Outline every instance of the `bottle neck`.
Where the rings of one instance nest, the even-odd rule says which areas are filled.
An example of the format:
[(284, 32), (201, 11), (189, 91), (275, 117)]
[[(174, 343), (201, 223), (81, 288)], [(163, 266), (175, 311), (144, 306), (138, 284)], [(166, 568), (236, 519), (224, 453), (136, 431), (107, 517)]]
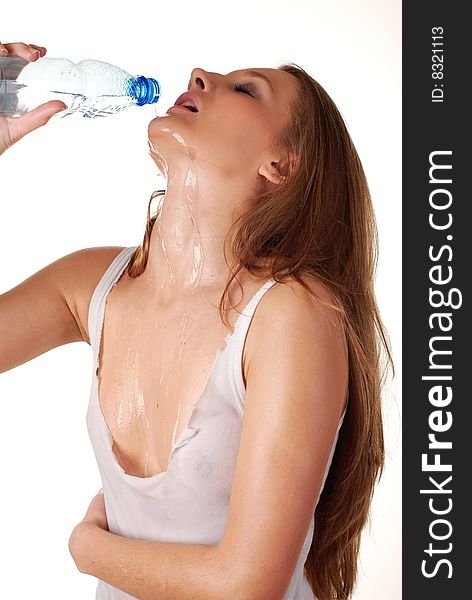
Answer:
[(152, 104), (158, 101), (161, 93), (160, 84), (156, 79), (143, 77), (142, 75), (130, 79), (128, 87), (128, 95), (134, 98), (136, 105), (141, 106), (145, 104)]

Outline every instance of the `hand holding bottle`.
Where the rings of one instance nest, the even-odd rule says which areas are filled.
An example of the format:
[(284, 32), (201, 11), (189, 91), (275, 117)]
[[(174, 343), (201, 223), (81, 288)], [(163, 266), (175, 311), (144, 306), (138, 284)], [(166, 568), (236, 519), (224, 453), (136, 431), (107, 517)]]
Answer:
[[(57, 100), (53, 100), (45, 103), (19, 117), (0, 117), (0, 154), (1, 154), (28, 133), (46, 124), (54, 114), (67, 108), (63, 102)], [(0, 43), (0, 56), (6, 56), (10, 55), (19, 56), (23, 58), (29, 62), (33, 62), (46, 54), (46, 48), (34, 45), (28, 45), (24, 43)]]
[(15, 117), (22, 116), (47, 100), (57, 100), (65, 102), (69, 107), (57, 115), (61, 118), (74, 114), (88, 118), (102, 117), (115, 114), (131, 106), (141, 106), (157, 102), (160, 96), (160, 85), (157, 80), (140, 75), (134, 76), (119, 67), (103, 61), (94, 59), (84, 59), (77, 63), (62, 57), (49, 57), (41, 56), (33, 61), (20, 56), (0, 55), (0, 117)]

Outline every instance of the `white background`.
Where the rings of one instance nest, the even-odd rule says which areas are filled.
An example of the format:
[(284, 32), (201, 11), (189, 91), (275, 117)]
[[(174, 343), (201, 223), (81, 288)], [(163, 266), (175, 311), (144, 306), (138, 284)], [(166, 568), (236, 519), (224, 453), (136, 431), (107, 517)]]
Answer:
[[(219, 3), (209, 0), (169, 2), (107, 3), (85, 0), (76, 4), (23, 1), (13, 21), (2, 20), (0, 39), (5, 42), (23, 41), (47, 46), (49, 56), (80, 60), (93, 57), (117, 65), (131, 73), (157, 77), (165, 90), (156, 110), (163, 115), (186, 88), (193, 67), (224, 73), (247, 67), (277, 67), (283, 60), (298, 63), (326, 88), (344, 117), (366, 171), (378, 219), (380, 255), (376, 288), (379, 306), (392, 342), (398, 377), (385, 388), (384, 407), (387, 454), (385, 471), (374, 497), (371, 523), (363, 535), (355, 600), (396, 600), (401, 597), (401, 433), (400, 429), (401, 309), (401, 4), (399, 0), (329, 0), (240, 0), (234, 3)], [(2, 541), (0, 552), (2, 597), (12, 600), (31, 598), (85, 600), (94, 598), (96, 579), (78, 572), (67, 548), (69, 536), (101, 484), (85, 422), (92, 372), (91, 347), (78, 343), (60, 347), (0, 376), (0, 442)], [(1, 253), (0, 292), (5, 292), (56, 259), (80, 248), (113, 245), (133, 246), (142, 242), (149, 196), (164, 183), (148, 154), (147, 127), (156, 109), (145, 106), (102, 119), (85, 119), (75, 116), (55, 120), (26, 137), (0, 157), (0, 233)]]

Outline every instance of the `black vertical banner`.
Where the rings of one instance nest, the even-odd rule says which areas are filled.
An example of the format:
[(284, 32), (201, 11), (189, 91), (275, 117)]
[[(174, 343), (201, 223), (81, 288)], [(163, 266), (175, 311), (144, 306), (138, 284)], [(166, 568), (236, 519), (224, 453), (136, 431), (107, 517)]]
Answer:
[(472, 104), (468, 92), (471, 75), (471, 22), (466, 16), (467, 2), (431, 0), (403, 2), (403, 9), (403, 395), (403, 600), (472, 598), (469, 584), (472, 568), (469, 564), (471, 541), (469, 479), (472, 475), (472, 447), (471, 386), (472, 374), (470, 282), (472, 275), (472, 193), (469, 179), (472, 175), (470, 144)]

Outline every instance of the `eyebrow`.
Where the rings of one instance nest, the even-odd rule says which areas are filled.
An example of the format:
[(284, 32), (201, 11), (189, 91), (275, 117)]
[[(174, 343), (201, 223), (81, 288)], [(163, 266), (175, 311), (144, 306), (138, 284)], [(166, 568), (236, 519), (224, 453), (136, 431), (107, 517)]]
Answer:
[(268, 83), (273, 93), (274, 90), (271, 82), (270, 79), (261, 73), (257, 71), (253, 70), (246, 70), (248, 71), (244, 71), (244, 75), (259, 78), (263, 80), (267, 83)]

